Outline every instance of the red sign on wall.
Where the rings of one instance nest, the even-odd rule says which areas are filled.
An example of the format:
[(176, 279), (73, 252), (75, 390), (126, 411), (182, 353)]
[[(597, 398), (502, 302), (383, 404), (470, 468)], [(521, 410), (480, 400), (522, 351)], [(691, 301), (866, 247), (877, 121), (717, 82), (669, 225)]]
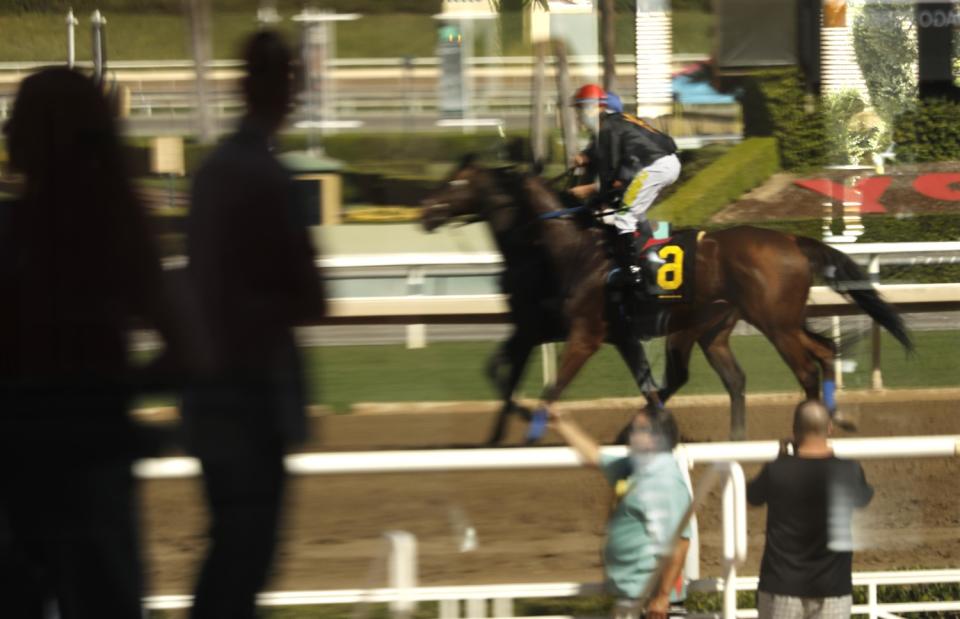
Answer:
[[(891, 176), (876, 176), (861, 178), (854, 186), (850, 187), (826, 178), (795, 180), (796, 185), (809, 189), (835, 201), (843, 203), (859, 203), (861, 214), (886, 213), (886, 208), (880, 203), (880, 199), (892, 182)], [(935, 200), (960, 202), (960, 173), (931, 173), (918, 176), (912, 184), (914, 190), (922, 195)]]

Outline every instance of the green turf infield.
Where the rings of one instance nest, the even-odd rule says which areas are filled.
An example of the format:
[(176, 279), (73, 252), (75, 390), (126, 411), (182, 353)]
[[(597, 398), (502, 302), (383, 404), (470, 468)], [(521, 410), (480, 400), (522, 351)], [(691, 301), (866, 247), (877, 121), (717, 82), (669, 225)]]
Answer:
[[(496, 395), (483, 376), (483, 367), (496, 342), (432, 343), (426, 349), (408, 350), (401, 345), (324, 347), (306, 349), (305, 354), (312, 401), (328, 405), (339, 411), (346, 411), (353, 402), (473, 400), (495, 399)], [(956, 352), (960, 346), (960, 331), (925, 331), (915, 333), (916, 353), (909, 357), (892, 338), (884, 334), (882, 367), (885, 386), (891, 388), (959, 386), (960, 376), (956, 370)], [(791, 391), (799, 389), (794, 377), (766, 339), (760, 336), (737, 336), (732, 339), (734, 351), (747, 376), (747, 393)], [(564, 400), (635, 396), (639, 393), (613, 347), (605, 346), (587, 365), (564, 395)], [(695, 349), (691, 365), (691, 378), (680, 394), (724, 393), (723, 386), (699, 350)], [(856, 371), (844, 375), (845, 387), (851, 389), (870, 387), (870, 358), (869, 339), (859, 343), (847, 358), (857, 361)], [(532, 357), (522, 391), (525, 396), (536, 397), (542, 385), (540, 353), (538, 349)], [(648, 354), (659, 377), (664, 358), (662, 339), (647, 344)]]
[[(483, 375), (484, 364), (498, 343), (492, 342), (448, 342), (431, 344), (425, 349), (409, 350), (402, 345), (374, 345), (311, 347), (303, 350), (311, 403), (329, 406), (337, 412), (348, 412), (352, 404), (360, 402), (394, 402), (492, 400), (498, 397)], [(956, 352), (960, 347), (960, 330), (945, 331), (923, 331), (914, 333), (916, 352), (909, 357), (894, 339), (884, 333), (882, 341), (882, 366), (885, 388), (960, 387), (960, 375), (956, 370)], [(763, 337), (750, 335), (732, 337), (734, 352), (747, 377), (747, 393), (800, 391), (797, 382), (771, 345)], [(567, 400), (638, 396), (638, 392), (617, 353), (611, 346), (605, 346), (586, 366), (562, 398)], [(692, 356), (690, 380), (679, 395), (724, 394), (722, 383), (696, 347)], [(863, 339), (845, 358), (857, 362), (855, 371), (843, 374), (846, 389), (866, 389), (870, 387), (870, 358), (869, 339)], [(542, 387), (541, 359), (539, 347), (531, 357), (520, 395), (533, 398), (538, 396)], [(658, 380), (662, 374), (664, 356), (662, 339), (647, 343), (647, 350)], [(173, 404), (173, 397), (148, 397), (139, 402), (137, 406), (161, 406)]]

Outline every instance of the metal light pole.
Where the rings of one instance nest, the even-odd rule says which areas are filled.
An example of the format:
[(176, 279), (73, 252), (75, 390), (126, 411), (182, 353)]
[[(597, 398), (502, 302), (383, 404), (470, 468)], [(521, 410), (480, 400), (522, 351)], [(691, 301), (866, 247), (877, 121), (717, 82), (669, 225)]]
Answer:
[(73, 68), (75, 64), (76, 49), (75, 40), (75, 27), (80, 23), (75, 17), (71, 7), (68, 11), (66, 19), (67, 29), (67, 64), (69, 68)]
[(335, 38), (334, 23), (340, 21), (352, 21), (360, 18), (360, 14), (338, 14), (334, 12), (306, 9), (293, 17), (293, 21), (300, 23), (303, 30), (302, 37), (302, 45), (305, 97), (305, 119), (296, 126), (310, 130), (307, 149), (320, 157), (324, 154), (322, 145), (314, 142), (314, 129), (319, 131), (321, 142), (325, 128), (347, 127), (356, 125), (350, 122), (340, 123), (334, 119), (335, 102), (332, 91), (333, 81), (330, 77), (330, 61), (335, 52)]
[(206, 78), (206, 71), (211, 55), (211, 41), (209, 5), (205, 0), (184, 0), (186, 13), (189, 20), (190, 40), (194, 59), (195, 71), (195, 81), (197, 101), (197, 118), (199, 139), (202, 144), (211, 144), (214, 139), (214, 132), (213, 119), (210, 108), (210, 100), (208, 86)]
[(107, 22), (105, 18), (99, 10), (95, 10), (91, 17), (92, 39), (92, 49), (95, 81), (102, 82), (105, 76), (106, 62), (106, 31), (105, 27)]

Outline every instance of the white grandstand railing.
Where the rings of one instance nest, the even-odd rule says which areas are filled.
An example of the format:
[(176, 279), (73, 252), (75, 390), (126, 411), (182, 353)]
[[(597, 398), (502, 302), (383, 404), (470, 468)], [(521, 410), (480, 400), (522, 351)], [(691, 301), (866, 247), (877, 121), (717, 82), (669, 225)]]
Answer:
[[(529, 448), (519, 449), (438, 450), (290, 455), (285, 463), (292, 474), (344, 474), (444, 472), (474, 470), (573, 468), (582, 464), (570, 448)], [(390, 588), (264, 593), (258, 603), (268, 606), (426, 601), (439, 601), (441, 619), (460, 618), (459, 603), (466, 602), (469, 616), (486, 617), (488, 600), (495, 618), (513, 617), (513, 600), (521, 598), (556, 598), (599, 593), (603, 589), (597, 584), (553, 583), (400, 588), (394, 578)], [(746, 508), (741, 463), (774, 460), (780, 446), (775, 440), (730, 443), (694, 443), (678, 446), (676, 456), (689, 467), (710, 462), (726, 464), (729, 476), (723, 494), (723, 546), (725, 578), (694, 579), (690, 584), (691, 591), (723, 592), (723, 614), (694, 615), (728, 619), (757, 617), (756, 609), (737, 609), (736, 591), (757, 589), (757, 578), (736, 577), (736, 568), (746, 558)], [(951, 612), (960, 610), (960, 601), (936, 601), (909, 603), (880, 603), (878, 596), (878, 586), (960, 582), (960, 570), (930, 570), (922, 571), (854, 573), (854, 585), (868, 587), (868, 604), (854, 606), (853, 614), (867, 614), (873, 619), (896, 617), (895, 612)], [(843, 458), (874, 459), (930, 457), (957, 457), (960, 453), (960, 435), (937, 436), (837, 439), (830, 442), (836, 454)], [(139, 478), (166, 479), (198, 475), (200, 466), (190, 458), (142, 460), (135, 469)], [(190, 607), (191, 596), (151, 596), (144, 601), (148, 609), (173, 609)], [(625, 447), (603, 447), (605, 454), (625, 455)], [(409, 549), (401, 562), (416, 562)], [(694, 495), (703, 494), (710, 488), (702, 488)]]

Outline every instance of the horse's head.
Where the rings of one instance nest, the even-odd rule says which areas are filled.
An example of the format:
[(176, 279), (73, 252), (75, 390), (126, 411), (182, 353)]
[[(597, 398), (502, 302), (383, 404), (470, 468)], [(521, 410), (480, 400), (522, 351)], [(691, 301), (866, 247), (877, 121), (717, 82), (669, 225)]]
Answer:
[(488, 186), (487, 170), (477, 164), (473, 155), (467, 155), (442, 186), (422, 200), (423, 213), (420, 217), (420, 221), (426, 231), (430, 232), (455, 219), (482, 220), (486, 201), (483, 189)]
[(494, 210), (512, 203), (513, 199), (496, 170), (490, 169), (477, 164), (473, 155), (468, 155), (463, 159), (454, 173), (447, 179), (443, 185), (422, 201), (423, 210), (421, 216), (421, 222), (425, 230), (431, 231), (454, 220), (477, 221), (490, 218)]

